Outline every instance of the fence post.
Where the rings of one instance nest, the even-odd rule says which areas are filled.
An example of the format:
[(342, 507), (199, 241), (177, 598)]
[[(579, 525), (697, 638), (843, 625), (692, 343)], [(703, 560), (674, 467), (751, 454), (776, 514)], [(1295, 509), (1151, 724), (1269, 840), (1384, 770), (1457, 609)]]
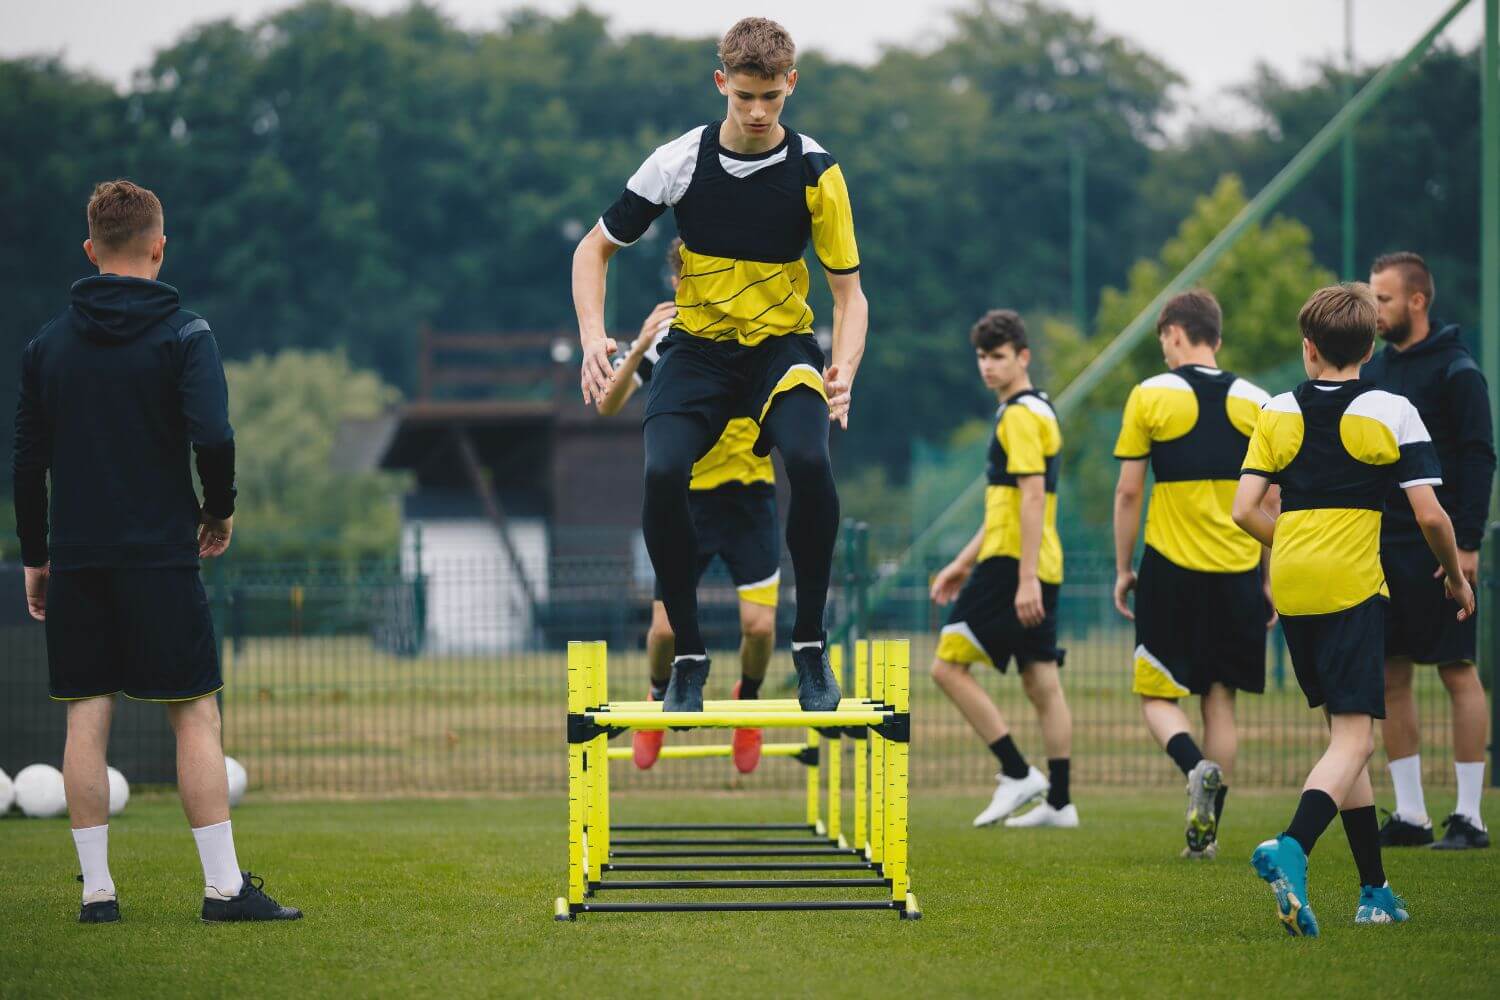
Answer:
[(424, 570), (423, 553), (423, 536), (421, 522), (413, 524), (414, 571), (412, 587), (414, 630), (415, 634), (411, 645), (412, 655), (420, 655), (425, 648), (427, 617), (427, 584)]

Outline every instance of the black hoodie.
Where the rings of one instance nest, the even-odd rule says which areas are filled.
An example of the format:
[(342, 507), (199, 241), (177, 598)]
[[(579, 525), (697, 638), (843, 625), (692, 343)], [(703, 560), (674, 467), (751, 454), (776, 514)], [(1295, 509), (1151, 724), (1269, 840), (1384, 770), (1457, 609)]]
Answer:
[[(1361, 378), (1374, 382), (1379, 388), (1405, 396), (1413, 403), (1432, 438), (1442, 469), (1443, 484), (1435, 488), (1438, 498), (1453, 522), (1458, 548), (1477, 552), (1483, 539), (1496, 460), (1492, 441), (1491, 418), (1486, 383), (1477, 363), (1461, 341), (1459, 327), (1433, 322), (1427, 337), (1403, 351), (1389, 345), (1362, 368)], [(1388, 500), (1382, 526), (1382, 538), (1396, 542), (1421, 540), (1421, 534), (1405, 492), (1397, 488)]]
[[(13, 460), (16, 517), (24, 564), (63, 570), (97, 567), (168, 567), (197, 565), (197, 530), (201, 517), (189, 460), (190, 445), (195, 452), (204, 490), (203, 511), (217, 518), (228, 517), (234, 510), (234, 444), (227, 409), (227, 389), (218, 350), (207, 321), (180, 307), (177, 289), (156, 281), (105, 274), (80, 280), (71, 287), (71, 306), (47, 324), (23, 350)], [(47, 475), (51, 476), (50, 547)]]

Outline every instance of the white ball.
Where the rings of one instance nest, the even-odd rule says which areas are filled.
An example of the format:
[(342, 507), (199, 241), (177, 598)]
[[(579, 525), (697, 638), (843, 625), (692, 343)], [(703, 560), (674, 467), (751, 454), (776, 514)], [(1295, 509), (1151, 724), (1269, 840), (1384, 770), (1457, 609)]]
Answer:
[(15, 791), (13, 782), (3, 769), (0, 769), (0, 816), (5, 815), (10, 809), (15, 799)]
[(228, 796), (230, 806), (237, 806), (244, 797), (248, 780), (245, 768), (233, 758), (225, 756), (225, 761), (228, 783)]
[(123, 811), (129, 801), (130, 793), (130, 787), (124, 775), (117, 769), (111, 766), (107, 768), (109, 788), (109, 804), (108, 811), (111, 816), (116, 815)]
[(22, 769), (14, 779), (16, 800), (27, 817), (44, 818), (58, 816), (66, 811), (66, 801), (63, 777), (59, 770), (47, 764), (34, 764)]

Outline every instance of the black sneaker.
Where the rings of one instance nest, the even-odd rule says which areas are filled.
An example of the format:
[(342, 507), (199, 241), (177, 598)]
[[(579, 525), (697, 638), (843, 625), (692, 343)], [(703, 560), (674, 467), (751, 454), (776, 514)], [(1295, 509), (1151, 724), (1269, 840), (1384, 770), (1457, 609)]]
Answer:
[(663, 712), (702, 712), (704, 707), (703, 688), (710, 671), (710, 660), (705, 656), (701, 658), (688, 658), (673, 662), (671, 676), (663, 703)]
[(834, 711), (838, 709), (841, 698), (839, 686), (830, 666), (826, 642), (822, 646), (793, 649), (793, 661), (798, 679), (798, 700), (802, 711)]
[(1462, 814), (1453, 813), (1444, 821), (1445, 831), (1444, 837), (1431, 847), (1435, 850), (1459, 850), (1489, 848), (1490, 840), (1487, 830), (1477, 826)]
[(1395, 813), (1388, 813), (1386, 821), (1381, 827), (1379, 833), (1380, 846), (1386, 847), (1427, 846), (1434, 842), (1434, 834), (1432, 824), (1420, 825), (1408, 822)]
[[(82, 903), (78, 919), (79, 923), (88, 924), (118, 922), (121, 918), (117, 899), (108, 899)], [(83, 882), (83, 877), (79, 874), (76, 881)]]
[(263, 879), (249, 872), (244, 872), (242, 889), (238, 895), (226, 899), (204, 898), (200, 919), (210, 922), (271, 921), (302, 919), (303, 914), (299, 909), (283, 906), (263, 892)]

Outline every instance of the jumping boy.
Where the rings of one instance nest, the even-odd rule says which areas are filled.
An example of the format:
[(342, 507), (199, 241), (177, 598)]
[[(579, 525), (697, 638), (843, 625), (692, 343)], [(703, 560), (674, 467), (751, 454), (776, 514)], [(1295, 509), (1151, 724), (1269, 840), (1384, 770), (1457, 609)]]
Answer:
[[(859, 261), (848, 194), (839, 165), (818, 143), (780, 123), (783, 106), (797, 85), (794, 42), (781, 25), (760, 17), (737, 21), (720, 42), (715, 84), (727, 101), (725, 117), (659, 147), (629, 180), (626, 189), (579, 244), (573, 261), (573, 294), (583, 349), (581, 384), (585, 403), (605, 400), (615, 376), (609, 359), (617, 348), (603, 328), (606, 265), (618, 248), (635, 243), (669, 206), (675, 211), (683, 266), (671, 331), (662, 344), (646, 402), (644, 536), (674, 636), (675, 654), (663, 707), (668, 711), (701, 711), (709, 661), (699, 629), (696, 596), (699, 547), (689, 501), (692, 469), (736, 417), (757, 424), (756, 455), (779, 449), (790, 485), (786, 540), (796, 576), (796, 610), (791, 643), (803, 710), (834, 710), (841, 696), (829, 664), (823, 622), (840, 508), (828, 451), (829, 421), (847, 426), (851, 385), (864, 348), (869, 309), (859, 283)], [(827, 277), (834, 303), (831, 364), (825, 369), (807, 299), (810, 277), (803, 256), (810, 240)]]
[[(1063, 575), (1063, 555), (1056, 527), (1056, 493), (1062, 437), (1056, 416), (1045, 396), (1033, 388), (1027, 373), (1031, 357), (1021, 316), (1010, 310), (991, 310), (969, 332), (981, 377), (1000, 403), (990, 446), (984, 521), (972, 540), (933, 580), (930, 596), (940, 605), (956, 601), (940, 637), (932, 669), (935, 681), (997, 758), (1001, 768), (990, 804), (974, 819), (974, 826), (987, 826), (1004, 819), (1009, 827), (1078, 827), (1078, 813), (1070, 798), (1071, 715), (1058, 678), (1064, 652), (1057, 648), (1057, 602)], [(971, 663), (985, 663), (1004, 673), (1014, 657), (1027, 696), (1039, 715), (1049, 766), (1048, 777), (1026, 762), (997, 706), (969, 671)], [(1044, 795), (1046, 800), (1021, 816), (1011, 816), (1025, 804)]]
[[(1331, 730), (1328, 748), (1309, 774), (1299, 804), (1285, 832), (1258, 845), (1250, 862), (1274, 892), (1279, 916), (1289, 934), (1316, 936), (1319, 928), (1308, 897), (1308, 857), (1321, 834), (1340, 812), (1361, 883), (1355, 923), (1388, 923), (1408, 920), (1406, 905), (1386, 882), (1368, 764), (1373, 751), (1373, 719), (1384, 717), (1384, 625), (1388, 592), (1380, 560), (1381, 513), (1392, 484), (1405, 490), (1420, 531), (1445, 572), (1447, 594), (1456, 601), (1458, 620), (1474, 612), (1474, 596), (1461, 568), (1452, 525), (1432, 489), (1441, 482), (1440, 467), (1429, 434), (1411, 402), (1359, 378), (1360, 366), (1370, 358), (1376, 332), (1376, 302), (1367, 285), (1349, 284), (1319, 289), (1298, 314), (1307, 382), (1270, 400), (1260, 412), (1234, 502), (1234, 521), (1271, 550), (1272, 592), (1298, 679), (1311, 707), (1323, 707)], [(1262, 501), (1272, 481), (1282, 486), (1281, 513), (1274, 520), (1261, 509)]]

